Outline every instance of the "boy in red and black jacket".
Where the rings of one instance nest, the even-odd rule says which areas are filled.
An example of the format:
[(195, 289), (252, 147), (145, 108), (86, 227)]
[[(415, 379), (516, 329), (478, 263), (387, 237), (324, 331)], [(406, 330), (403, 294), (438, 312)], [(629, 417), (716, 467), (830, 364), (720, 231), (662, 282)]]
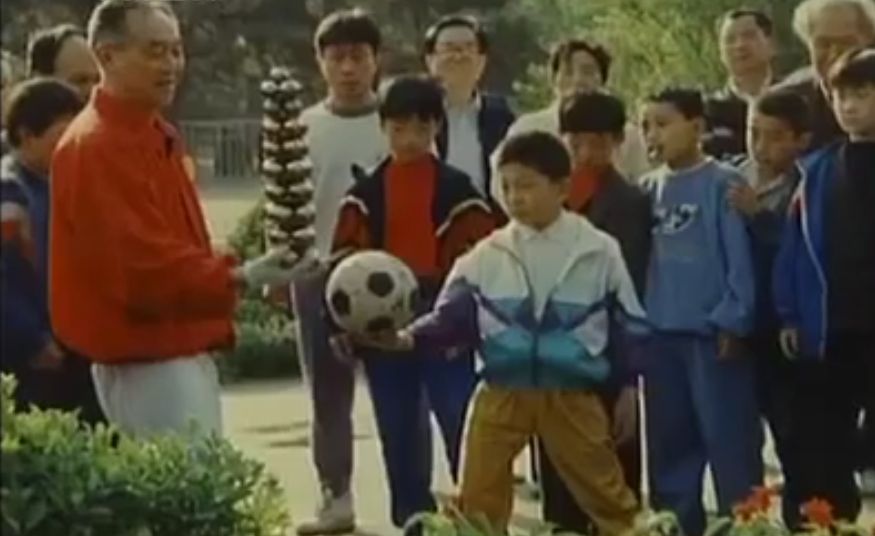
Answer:
[[(431, 151), (444, 116), (442, 90), (431, 80), (407, 76), (390, 82), (381, 96), (379, 111), (382, 128), (389, 142), (391, 156), (369, 173), (362, 172), (342, 203), (334, 243), (335, 253), (367, 249), (379, 249), (398, 257), (414, 271), (420, 284), (423, 311), (429, 310), (453, 261), (494, 228), (493, 216), (486, 201), (475, 190), (467, 175), (441, 162)], [(436, 508), (431, 492), (431, 444), (426, 406), (433, 411), (441, 429), (452, 474), (456, 476), (466, 410), (475, 382), (473, 359), (469, 354), (449, 361), (437, 353), (416, 351), (415, 356), (369, 349), (357, 349), (357, 355), (362, 359), (374, 406), (390, 488), (392, 522), (400, 528), (414, 514)]]

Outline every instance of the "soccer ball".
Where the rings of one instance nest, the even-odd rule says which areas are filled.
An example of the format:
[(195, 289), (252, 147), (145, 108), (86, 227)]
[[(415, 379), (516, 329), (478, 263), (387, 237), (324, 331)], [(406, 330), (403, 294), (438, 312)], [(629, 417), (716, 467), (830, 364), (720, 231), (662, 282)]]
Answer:
[(336, 323), (346, 331), (365, 336), (387, 330), (397, 330), (406, 326), (413, 318), (418, 295), (418, 283), (412, 271), (399, 259), (381, 251), (363, 251), (349, 256), (337, 265), (329, 278), (326, 289), (326, 299), (329, 311)]

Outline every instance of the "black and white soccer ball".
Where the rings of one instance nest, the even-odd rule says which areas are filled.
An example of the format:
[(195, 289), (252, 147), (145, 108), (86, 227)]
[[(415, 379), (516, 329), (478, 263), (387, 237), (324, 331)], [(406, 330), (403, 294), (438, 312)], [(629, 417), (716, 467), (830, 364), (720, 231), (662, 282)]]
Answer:
[(417, 280), (408, 266), (397, 258), (384, 252), (370, 250), (352, 254), (337, 265), (329, 278), (326, 289), (326, 299), (329, 311), (336, 323), (346, 331), (365, 336), (389, 330), (398, 330), (408, 325), (413, 319), (419, 292)]

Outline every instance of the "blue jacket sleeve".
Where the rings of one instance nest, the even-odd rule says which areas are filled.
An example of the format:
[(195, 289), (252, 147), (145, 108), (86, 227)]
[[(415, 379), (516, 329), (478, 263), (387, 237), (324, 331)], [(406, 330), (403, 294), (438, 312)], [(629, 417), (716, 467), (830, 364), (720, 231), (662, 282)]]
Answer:
[(742, 216), (729, 205), (726, 195), (727, 188), (723, 187), (720, 191), (718, 218), (718, 237), (722, 246), (726, 284), (726, 288), (722, 298), (709, 315), (709, 321), (720, 330), (743, 336), (750, 332), (752, 328), (755, 306), (755, 275), (751, 255), (751, 250), (747, 226)]
[(417, 347), (451, 348), (471, 347), (477, 344), (478, 334), (476, 313), (477, 309), (474, 286), (466, 274), (465, 265), (471, 261), (467, 254), (457, 260), (443, 287), (431, 312), (417, 319), (409, 328)]
[(799, 326), (799, 317), (794, 272), (794, 267), (800, 258), (800, 250), (802, 246), (801, 215), (798, 209), (798, 199), (794, 199), (787, 216), (788, 219), (784, 227), (772, 272), (772, 296), (778, 317), (784, 326)]

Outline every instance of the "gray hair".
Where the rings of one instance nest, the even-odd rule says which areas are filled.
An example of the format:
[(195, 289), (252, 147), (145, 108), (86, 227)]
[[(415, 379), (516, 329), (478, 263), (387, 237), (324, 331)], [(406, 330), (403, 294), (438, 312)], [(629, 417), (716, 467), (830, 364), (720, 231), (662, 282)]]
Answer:
[(858, 24), (868, 23), (870, 34), (875, 40), (875, 0), (804, 0), (795, 9), (793, 17), (793, 28), (798, 37), (805, 43), (809, 43), (813, 20), (824, 8), (839, 6), (848, 6), (857, 8), (861, 19)]
[(130, 12), (143, 9), (161, 11), (175, 19), (175, 14), (169, 4), (160, 0), (104, 0), (93, 10), (88, 23), (88, 41), (91, 48), (106, 42), (123, 42), (127, 36), (127, 17)]

